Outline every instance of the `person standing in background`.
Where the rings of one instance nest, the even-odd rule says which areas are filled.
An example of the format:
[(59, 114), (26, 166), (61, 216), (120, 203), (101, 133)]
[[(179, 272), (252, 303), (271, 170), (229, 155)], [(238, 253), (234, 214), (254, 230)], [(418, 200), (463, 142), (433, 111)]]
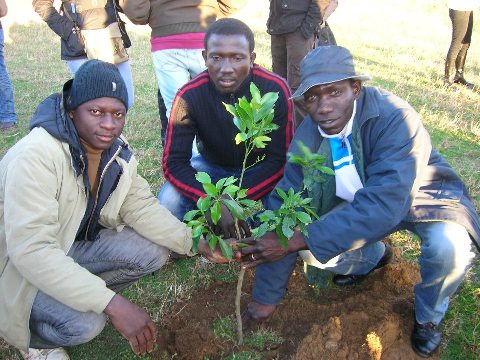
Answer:
[[(300, 62), (307, 53), (314, 48), (315, 34), (320, 24), (327, 19), (337, 6), (337, 0), (325, 1), (327, 0), (270, 0), (270, 6), (269, 17), (267, 23), (267, 31), (271, 36), (272, 71), (285, 78), (293, 92), (297, 89), (300, 83), (300, 79), (299, 70)], [(295, 126), (298, 127), (306, 113), (305, 106), (302, 99), (295, 101)], [(326, 11), (322, 22), (322, 16), (321, 9)]]
[[(177, 91), (180, 87), (206, 69), (205, 61), (202, 55), (205, 33), (207, 26), (218, 18), (228, 16), (232, 13), (233, 1), (228, 0), (120, 0), (120, 5), (129, 19), (135, 24), (143, 25), (148, 24), (151, 28), (151, 46), (152, 58), (159, 89), (158, 98), (161, 123), (161, 137), (163, 143), (173, 101)], [(234, 6), (239, 6), (237, 1)]]
[[(61, 39), (61, 59), (65, 61), (73, 76), (80, 66), (88, 60), (84, 45), (81, 39), (81, 30), (88, 30), (103, 29), (115, 22), (119, 22), (119, 25), (122, 29), (122, 40), (126, 49), (131, 46), (130, 40), (124, 29), (124, 25), (119, 19), (117, 11), (118, 5), (117, 0), (62, 0), (59, 12), (54, 6), (54, 0), (32, 0), (33, 8), (47, 24)], [(129, 108), (134, 104), (134, 89), (131, 68), (129, 60), (126, 61), (116, 64), (127, 86), (128, 96), (128, 104)]]
[(464, 79), (464, 69), (467, 53), (470, 46), (473, 27), (473, 10), (480, 9), (480, 0), (449, 0), (448, 4), (449, 8), (449, 14), (452, 24), (452, 36), (450, 45), (445, 62), (445, 66), (444, 85), (449, 86), (456, 84), (472, 89), (476, 86)]
[[(12, 128), (17, 122), (14, 106), (14, 96), (12, 86), (5, 62), (4, 55), (4, 32), (0, 21), (0, 130), (6, 130)], [(8, 9), (5, 0), (0, 0), (0, 18), (7, 15)]]

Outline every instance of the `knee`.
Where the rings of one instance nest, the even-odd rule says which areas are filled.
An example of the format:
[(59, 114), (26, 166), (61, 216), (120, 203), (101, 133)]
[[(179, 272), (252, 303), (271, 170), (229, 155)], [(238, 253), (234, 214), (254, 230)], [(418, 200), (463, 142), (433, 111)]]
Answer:
[[(75, 331), (70, 334), (70, 346), (74, 346), (82, 344), (89, 342), (99, 335), (103, 329), (105, 325), (106, 321), (106, 316), (103, 314), (97, 314), (93, 312), (87, 312), (83, 313), (79, 319), (75, 319), (75, 324), (71, 324)], [(70, 327), (69, 324), (66, 325)]]
[(451, 270), (451, 271), (455, 271), (455, 269), (462, 271), (469, 265), (474, 255), (471, 249), (471, 241), (467, 232), (461, 236), (452, 237), (448, 236), (439, 236), (432, 241), (426, 246), (422, 246), (422, 258), (427, 261)]
[(123, 230), (125, 238), (129, 238), (129, 250), (131, 257), (130, 262), (134, 271), (137, 275), (142, 276), (156, 271), (163, 266), (166, 262), (170, 253), (168, 249), (165, 247), (152, 242), (146, 239), (129, 227)]

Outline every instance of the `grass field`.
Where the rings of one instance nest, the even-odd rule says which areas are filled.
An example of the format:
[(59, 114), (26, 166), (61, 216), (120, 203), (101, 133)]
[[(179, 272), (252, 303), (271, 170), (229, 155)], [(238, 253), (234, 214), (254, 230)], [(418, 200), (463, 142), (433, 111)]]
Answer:
[[(480, 210), (480, 94), (464, 89), (453, 91), (442, 86), (444, 58), (449, 45), (451, 28), (446, 1), (382, 0), (361, 1), (342, 0), (330, 23), (338, 43), (350, 49), (354, 56), (358, 72), (373, 75), (371, 84), (385, 88), (408, 100), (421, 115), (431, 134), (435, 146), (448, 160), (464, 180), (474, 200), (476, 208)], [(44, 23), (32, 23), (12, 25), (9, 30), (12, 41), (5, 46), (7, 64), (14, 87), (18, 124), (14, 132), (0, 133), (0, 157), (16, 142), (28, 132), (28, 122), (37, 105), (51, 93), (59, 91), (63, 83), (71, 77), (59, 54), (59, 39)], [(135, 104), (128, 114), (128, 123), (124, 132), (140, 161), (140, 171), (150, 182), (152, 191), (156, 193), (163, 180), (160, 162), (162, 153), (156, 95), (156, 80), (151, 62), (148, 33), (131, 31), (133, 46), (130, 52), (135, 88)], [(149, 277), (127, 291), (127, 295), (149, 311), (158, 320), (174, 301), (188, 298), (192, 289), (222, 277), (235, 278), (235, 267), (230, 271), (199, 267), (195, 260), (169, 265), (155, 277)], [(478, 258), (453, 301), (443, 326), (446, 333), (442, 359), (480, 359), (480, 264)], [(134, 358), (127, 345), (110, 325), (101, 336), (89, 344), (70, 350), (71, 359), (127, 359)], [(480, 85), (480, 14), (475, 14), (473, 41), (467, 58), (466, 75), (468, 80)], [(261, 26), (256, 33), (257, 62), (270, 69), (269, 39)], [(19, 353), (0, 340), (0, 359), (19, 359)], [(415, 253), (415, 240), (409, 239), (402, 241), (406, 253)], [(195, 276), (190, 276), (193, 268)]]

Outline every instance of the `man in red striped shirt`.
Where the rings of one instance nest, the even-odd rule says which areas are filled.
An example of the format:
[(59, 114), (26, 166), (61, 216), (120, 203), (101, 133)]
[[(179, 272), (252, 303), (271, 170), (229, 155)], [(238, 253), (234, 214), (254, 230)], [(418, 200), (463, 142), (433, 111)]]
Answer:
[[(271, 141), (265, 149), (255, 149), (247, 162), (247, 166), (253, 164), (259, 156), (265, 155), (264, 160), (247, 170), (244, 176), (242, 187), (249, 189), (247, 193), (248, 197), (255, 200), (262, 199), (271, 191), (282, 176), (287, 152), (293, 133), (293, 105), (289, 87), (284, 79), (254, 63), (255, 58), (253, 33), (247, 25), (237, 19), (225, 18), (212, 23), (208, 28), (205, 37), (205, 49), (203, 53), (207, 69), (179, 89), (173, 103), (166, 138), (162, 165), (167, 182), (163, 185), (158, 195), (160, 203), (169, 209), (177, 218), (182, 219), (185, 213), (194, 208), (198, 198), (205, 195), (202, 186), (195, 178), (195, 174), (200, 171), (207, 172), (214, 182), (221, 178), (231, 176), (239, 177), (245, 152), (244, 144), (236, 145), (234, 138), (238, 131), (234, 124), (232, 115), (227, 112), (223, 103), (235, 104), (239, 98), (245, 96), (249, 102), (251, 98), (249, 87), (251, 82), (255, 83), (262, 95), (268, 92), (276, 92), (280, 95), (275, 106), (274, 123), (279, 124), (279, 129), (270, 134)], [(234, 237), (234, 221), (227, 211), (223, 211), (220, 227), (226, 237)], [(192, 158), (192, 143), (196, 137), (198, 152)]]

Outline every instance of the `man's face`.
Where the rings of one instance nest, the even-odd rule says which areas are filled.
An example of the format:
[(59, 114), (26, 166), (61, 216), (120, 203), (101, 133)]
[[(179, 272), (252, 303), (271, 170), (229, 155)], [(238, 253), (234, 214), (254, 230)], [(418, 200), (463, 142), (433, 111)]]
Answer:
[(361, 88), (361, 82), (347, 79), (333, 83), (322, 85), (318, 85), (311, 88), (304, 94), (304, 99), (307, 111), (314, 120), (327, 135), (334, 135), (340, 133), (349, 121), (352, 115), (354, 102), (359, 96)]
[(207, 49), (203, 51), (203, 55), (210, 77), (218, 91), (225, 93), (232, 93), (236, 91), (248, 75), (255, 59), (255, 53), (250, 53), (248, 40), (242, 35), (224, 35), (212, 34), (207, 43)]
[(107, 150), (121, 134), (126, 120), (126, 109), (123, 103), (119, 99), (108, 97), (101, 97), (89, 101), (82, 104), (76, 109), (69, 112), (69, 116), (71, 117), (78, 134), (80, 138), (86, 142), (95, 149), (100, 150)]

